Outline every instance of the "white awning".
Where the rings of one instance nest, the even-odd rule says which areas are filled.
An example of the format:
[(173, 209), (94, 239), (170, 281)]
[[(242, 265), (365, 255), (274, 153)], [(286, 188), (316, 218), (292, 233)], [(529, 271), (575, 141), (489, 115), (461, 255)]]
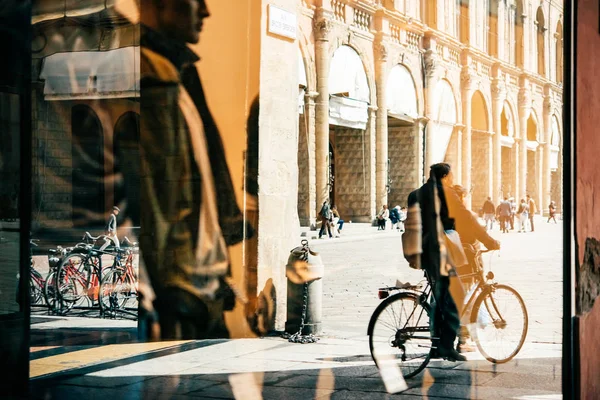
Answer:
[(45, 80), (44, 93), (46, 100), (98, 99), (109, 98), (139, 97), (139, 82), (140, 76), (139, 53), (139, 46), (134, 46), (105, 51), (63, 52), (54, 54), (45, 58), (39, 78)]
[(529, 139), (526, 143), (527, 150), (536, 151), (539, 144), (537, 141), (529, 141)]
[(365, 129), (368, 121), (368, 103), (363, 101), (342, 97), (330, 96), (329, 107), (329, 123), (335, 125), (358, 129)]
[(436, 85), (434, 90), (433, 111), (433, 119), (427, 124), (426, 131), (426, 137), (430, 135), (433, 137), (432, 143), (433, 148), (427, 151), (431, 154), (433, 163), (443, 162), (457, 119), (457, 108), (452, 89), (448, 82), (444, 80), (440, 80)]
[(407, 68), (402, 65), (397, 65), (392, 68), (387, 81), (386, 91), (387, 95), (388, 115), (393, 117), (396, 115), (404, 115), (413, 119), (418, 116), (417, 105), (417, 96), (414, 81), (410, 72)]
[(514, 144), (515, 141), (513, 137), (500, 135), (500, 140), (501, 146), (506, 147), (512, 148)]

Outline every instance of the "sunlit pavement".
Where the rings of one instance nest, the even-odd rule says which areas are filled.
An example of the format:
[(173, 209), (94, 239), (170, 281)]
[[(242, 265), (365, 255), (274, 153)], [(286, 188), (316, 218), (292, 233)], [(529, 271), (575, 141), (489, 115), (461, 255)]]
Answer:
[[(132, 399), (225, 398), (248, 399), (368, 399), (407, 398), (560, 399), (561, 366), (562, 270), (562, 225), (547, 224), (539, 218), (534, 233), (491, 233), (502, 241), (501, 255), (493, 257), (491, 266), (499, 282), (510, 284), (524, 297), (529, 315), (529, 331), (525, 345), (517, 357), (507, 364), (496, 365), (485, 360), (476, 352), (467, 354), (469, 361), (462, 363), (435, 361), (423, 372), (407, 382), (409, 388), (401, 394), (389, 395), (370, 357), (366, 332), (368, 319), (378, 303), (377, 288), (394, 284), (397, 280), (415, 282), (422, 278), (422, 274), (409, 268), (403, 259), (399, 232), (380, 231), (362, 224), (345, 231), (340, 239), (310, 240), (311, 246), (320, 253), (325, 265), (323, 312), (323, 332), (319, 341), (313, 344), (294, 344), (277, 337), (215, 341), (169, 342), (128, 345), (121, 345), (123, 337), (135, 336), (135, 322), (97, 319), (45, 317), (34, 324), (36, 332), (56, 332), (57, 327), (73, 341), (70, 347), (47, 348), (43, 346), (32, 349), (32, 393), (34, 398), (92, 398), (107, 398)], [(102, 338), (100, 347), (93, 341)], [(490, 258), (484, 260), (489, 267)]]

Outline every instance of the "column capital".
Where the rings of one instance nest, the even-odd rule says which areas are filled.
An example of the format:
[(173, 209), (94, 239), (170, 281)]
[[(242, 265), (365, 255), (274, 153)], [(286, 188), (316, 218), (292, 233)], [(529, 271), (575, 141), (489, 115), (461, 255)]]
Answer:
[(525, 88), (521, 88), (519, 91), (518, 96), (518, 105), (519, 109), (526, 108), (530, 107), (531, 99), (530, 92), (529, 90)]
[(435, 77), (436, 72), (438, 69), (438, 56), (434, 49), (428, 48), (424, 53), (424, 62), (425, 74), (427, 78), (431, 78)]
[(310, 92), (306, 92), (305, 94), (305, 98), (308, 99), (315, 99), (319, 96), (319, 92), (312, 91)]
[(323, 10), (321, 10), (313, 21), (313, 28), (316, 40), (321, 41), (328, 41), (330, 34), (333, 29), (333, 21), (329, 18), (328, 13)]
[(414, 119), (414, 121), (415, 124), (423, 125), (428, 123), (431, 120), (427, 117), (423, 116), (420, 116)]
[(474, 91), (475, 87), (475, 81), (471, 73), (466, 70), (462, 70), (464, 71), (461, 74), (461, 91), (465, 93), (469, 93)]
[(386, 62), (388, 58), (388, 50), (386, 42), (381, 37), (380, 39), (375, 41), (373, 45), (376, 61)]
[(369, 112), (373, 113), (377, 111), (378, 109), (379, 108), (375, 105), (370, 105), (367, 107)]

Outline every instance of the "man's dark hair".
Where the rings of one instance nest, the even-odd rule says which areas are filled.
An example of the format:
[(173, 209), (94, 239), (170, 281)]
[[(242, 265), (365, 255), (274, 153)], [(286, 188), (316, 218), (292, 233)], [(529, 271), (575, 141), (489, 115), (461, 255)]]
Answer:
[(448, 175), (449, 174), (451, 170), (451, 166), (447, 163), (436, 163), (438, 164), (433, 164), (430, 168), (430, 176), (435, 178), (436, 182), (441, 182), (441, 179)]

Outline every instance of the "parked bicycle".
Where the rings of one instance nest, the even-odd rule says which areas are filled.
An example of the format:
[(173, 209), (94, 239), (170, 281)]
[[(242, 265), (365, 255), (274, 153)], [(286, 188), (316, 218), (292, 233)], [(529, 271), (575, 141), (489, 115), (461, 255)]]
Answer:
[[(430, 279), (425, 272), (425, 280), (419, 284), (379, 288), (379, 298), (384, 299), (375, 310), (369, 322), (368, 331), (371, 356), (378, 367), (393, 365), (398, 366), (405, 378), (413, 377), (422, 371), (430, 361), (432, 349), (432, 337), (430, 329), (430, 321), (433, 317), (432, 301), (434, 301)], [(475, 278), (475, 282), (467, 294), (461, 314), (461, 323), (467, 327), (481, 354), (489, 361), (495, 363), (505, 363), (515, 357), (523, 346), (528, 331), (528, 316), (525, 304), (517, 291), (508, 285), (496, 283), (491, 269), (485, 274), (481, 255), (490, 250), (476, 250), (474, 273), (460, 276), (461, 282)]]
[[(134, 268), (134, 251), (130, 248), (116, 249), (116, 253), (112, 265), (107, 267), (100, 284), (99, 299), (99, 303), (103, 314), (113, 316), (118, 312), (123, 312), (137, 304), (138, 292), (138, 283), (137, 274)], [(135, 247), (137, 243), (132, 243), (126, 238), (124, 239)]]
[[(64, 259), (58, 268), (56, 275), (56, 293), (58, 297), (58, 301), (68, 305), (68, 307), (80, 306), (87, 302), (87, 306), (92, 307), (96, 306), (98, 301), (99, 288), (102, 275), (102, 255), (107, 253), (103, 251), (106, 247), (105, 242), (110, 239), (103, 235), (95, 237), (86, 232), (83, 238), (83, 242), (77, 244)], [(98, 244), (102, 247), (97, 248)]]

